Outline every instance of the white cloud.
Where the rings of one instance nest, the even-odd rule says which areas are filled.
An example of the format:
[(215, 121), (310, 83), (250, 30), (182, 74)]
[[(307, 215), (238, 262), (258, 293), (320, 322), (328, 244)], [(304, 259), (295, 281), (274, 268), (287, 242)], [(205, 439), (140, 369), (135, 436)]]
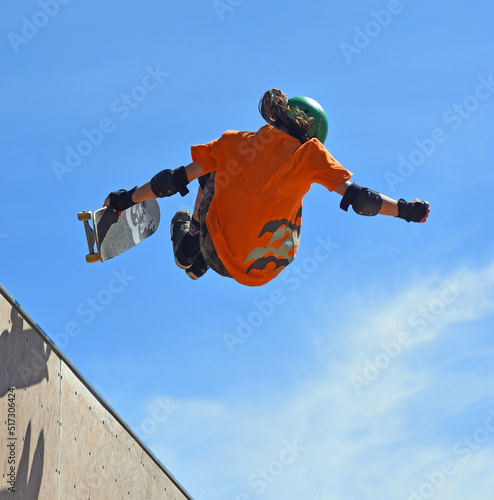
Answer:
[[(177, 411), (150, 437), (152, 450), (175, 449), (176, 468), (185, 487), (202, 500), (246, 500), (251, 498), (372, 499), (405, 499), (414, 498), (485, 499), (494, 486), (491, 470), (494, 438), (494, 401), (492, 397), (492, 371), (486, 372), (486, 365), (479, 362), (484, 350), (489, 349), (482, 326), (494, 311), (494, 263), (482, 269), (463, 269), (448, 277), (436, 276), (417, 281), (414, 286), (393, 296), (383, 293), (374, 296), (365, 303), (353, 301), (351, 318), (330, 335), (313, 333), (312, 339), (321, 369), (317, 377), (267, 400), (204, 401), (176, 401)], [(362, 379), (361, 386), (356, 386), (355, 377)]]

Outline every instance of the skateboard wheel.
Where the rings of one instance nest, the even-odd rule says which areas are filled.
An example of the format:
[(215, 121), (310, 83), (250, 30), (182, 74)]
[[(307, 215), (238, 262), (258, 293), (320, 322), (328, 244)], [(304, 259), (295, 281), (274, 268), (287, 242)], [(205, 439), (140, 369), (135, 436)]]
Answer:
[(89, 211), (78, 212), (78, 220), (81, 221), (89, 221), (92, 217), (92, 213)]
[(92, 254), (87, 254), (86, 257), (86, 262), (91, 263), (99, 262), (100, 260), (100, 258), (98, 254), (94, 253)]

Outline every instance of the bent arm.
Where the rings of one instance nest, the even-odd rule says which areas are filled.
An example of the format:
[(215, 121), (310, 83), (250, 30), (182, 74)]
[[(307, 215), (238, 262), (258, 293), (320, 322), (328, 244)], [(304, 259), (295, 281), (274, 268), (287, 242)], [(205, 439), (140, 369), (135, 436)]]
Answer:
[[(380, 193), (372, 192), (376, 194), (382, 200), (382, 204), (379, 209), (378, 214), (382, 215), (386, 215), (396, 217), (400, 216), (400, 212), (399, 207), (402, 200), (398, 201)], [(349, 187), (353, 185), (356, 186), (356, 185), (347, 180), (338, 185), (334, 190), (343, 197), (344, 197)], [(428, 202), (422, 202), (416, 197), (411, 203), (406, 205), (420, 203), (425, 204), (425, 215), (418, 222), (422, 223), (426, 221), (428, 217), (430, 211)]]
[[(135, 191), (132, 196), (132, 201), (137, 203), (151, 199), (155, 199), (159, 197), (152, 191), (151, 180), (145, 184), (139, 187)], [(185, 167), (186, 176), (189, 183), (204, 174), (201, 166), (198, 162), (194, 161)]]
[(186, 185), (204, 174), (202, 167), (198, 162), (194, 161), (185, 167), (174, 170), (166, 170), (159, 173), (150, 181), (139, 187), (136, 187), (130, 191), (120, 190), (120, 192), (111, 193), (105, 200), (104, 206), (112, 205), (116, 210), (123, 210), (128, 206), (144, 201), (174, 194), (178, 191), (183, 195), (187, 193)]

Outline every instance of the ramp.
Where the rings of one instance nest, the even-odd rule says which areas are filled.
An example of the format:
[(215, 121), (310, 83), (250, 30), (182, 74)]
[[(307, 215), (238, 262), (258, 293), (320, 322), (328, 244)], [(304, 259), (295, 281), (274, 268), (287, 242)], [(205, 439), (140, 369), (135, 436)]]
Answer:
[(144, 499), (193, 500), (185, 490), (96, 391), (91, 386), (42, 330), (25, 312), (0, 284), (0, 500), (20, 499), (61, 500)]

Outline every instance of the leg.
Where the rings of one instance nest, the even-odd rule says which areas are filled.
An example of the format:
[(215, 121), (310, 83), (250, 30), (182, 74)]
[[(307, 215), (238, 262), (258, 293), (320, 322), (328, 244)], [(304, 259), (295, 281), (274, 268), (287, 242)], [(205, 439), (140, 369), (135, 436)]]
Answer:
[(200, 234), (202, 254), (207, 265), (217, 272), (219, 274), (226, 277), (231, 277), (219, 258), (217, 254), (207, 228), (206, 219), (210, 204), (214, 196), (214, 183), (215, 173), (213, 172), (204, 187), (204, 191), (199, 210)]
[(199, 208), (202, 201), (204, 190), (202, 186), (200, 186), (197, 194), (194, 209), (194, 211), (192, 216), (194, 220), (198, 223), (199, 223)]
[[(187, 275), (192, 279), (196, 280), (204, 275), (207, 271), (208, 267), (200, 250), (200, 233), (199, 210), (203, 195), (203, 189), (200, 185), (197, 195), (194, 210), (190, 224), (188, 233), (183, 238), (181, 245), (185, 253), (189, 252), (196, 256), (191, 266), (185, 270)], [(198, 249), (199, 249), (199, 253), (197, 254)]]
[(201, 254), (200, 241), (199, 207), (203, 198), (204, 186), (210, 175), (206, 175), (199, 178), (199, 182), (200, 186), (196, 198), (194, 212), (191, 217), (191, 213), (185, 210), (177, 212), (172, 220), (171, 231), (175, 261), (178, 267), (185, 269), (187, 273), (192, 279), (196, 279), (201, 276), (207, 271), (208, 267)]

